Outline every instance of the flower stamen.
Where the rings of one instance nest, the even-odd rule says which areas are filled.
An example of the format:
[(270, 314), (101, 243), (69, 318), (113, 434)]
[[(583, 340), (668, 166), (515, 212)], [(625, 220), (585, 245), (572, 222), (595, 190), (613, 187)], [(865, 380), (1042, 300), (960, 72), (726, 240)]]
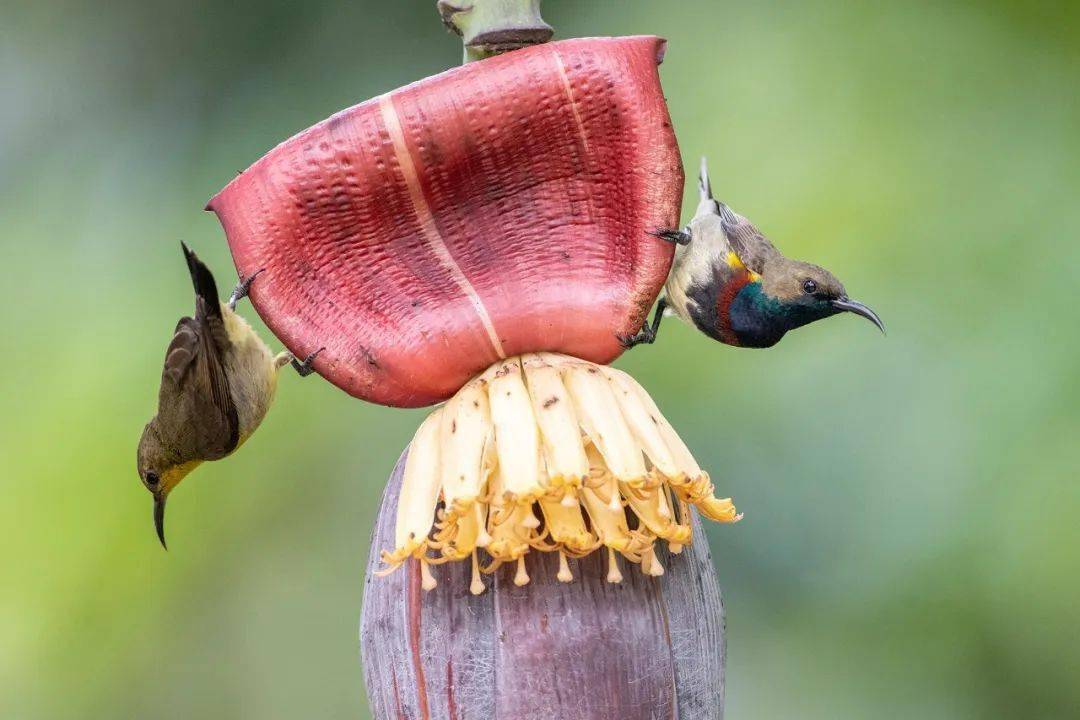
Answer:
[(471, 577), (470, 592), (474, 595), (481, 595), (485, 590), (485, 586), (480, 576), (479, 564), (476, 551), (474, 550), (471, 555), (472, 572)]
[(520, 587), (529, 583), (530, 579), (527, 573), (525, 565), (525, 559), (523, 555), (517, 559), (517, 569), (513, 581), (515, 585)]
[(614, 549), (608, 547), (608, 570), (606, 578), (607, 582), (612, 583), (622, 583), (623, 577), (619, 569), (616, 555)]
[(570, 583), (574, 579), (569, 567), (566, 555), (561, 550), (559, 553), (559, 569), (556, 576), (559, 581), (565, 583)]
[(420, 571), (422, 580), (421, 585), (426, 592), (432, 590), (437, 586), (437, 582), (430, 570), (429, 564), (424, 558), (419, 559)]

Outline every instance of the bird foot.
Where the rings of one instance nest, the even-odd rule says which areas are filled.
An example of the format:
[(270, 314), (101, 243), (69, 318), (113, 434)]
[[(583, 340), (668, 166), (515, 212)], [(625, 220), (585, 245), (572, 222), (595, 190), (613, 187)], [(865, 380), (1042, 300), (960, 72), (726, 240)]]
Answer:
[(236, 303), (248, 295), (251, 284), (258, 275), (265, 271), (265, 267), (258, 270), (248, 277), (242, 277), (232, 292), (228, 301), (228, 306), (230, 310), (235, 310)]
[(649, 324), (645, 324), (639, 332), (633, 335), (617, 335), (617, 338), (624, 348), (628, 350), (633, 348), (641, 344), (651, 344), (655, 342), (656, 334)]
[(314, 372), (313, 362), (318, 355), (325, 350), (325, 346), (307, 356), (302, 362), (293, 357), (291, 361), (291, 365), (301, 377), (306, 377)]
[(658, 301), (651, 323), (645, 322), (639, 331), (633, 335), (618, 335), (616, 336), (625, 349), (630, 349), (641, 344), (651, 344), (655, 342), (660, 324), (668, 307), (668, 302), (666, 297), (661, 297)]
[(675, 244), (684, 246), (690, 243), (692, 238), (689, 232), (680, 230), (658, 229), (660, 230), (650, 231), (647, 233), (653, 236)]

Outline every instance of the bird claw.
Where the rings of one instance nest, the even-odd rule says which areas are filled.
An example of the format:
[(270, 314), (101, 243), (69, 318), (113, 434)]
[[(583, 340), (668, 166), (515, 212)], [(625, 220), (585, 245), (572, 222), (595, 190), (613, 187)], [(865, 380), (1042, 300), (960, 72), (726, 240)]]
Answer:
[(659, 229), (654, 231), (648, 231), (648, 234), (674, 244), (685, 246), (689, 244), (692, 238), (689, 232), (680, 230)]
[(635, 335), (615, 335), (624, 348), (628, 350), (641, 344), (651, 344), (655, 342), (661, 321), (668, 306), (668, 302), (666, 297), (662, 297), (658, 299), (656, 309), (651, 322), (646, 321)]
[(618, 335), (616, 336), (622, 346), (627, 350), (631, 349), (641, 344), (652, 344), (656, 338), (656, 334), (648, 324), (645, 324), (639, 332), (633, 335)]
[(234, 310), (238, 301), (246, 297), (249, 293), (250, 287), (255, 278), (260, 274), (265, 271), (265, 268), (261, 268), (249, 276), (241, 278), (229, 297), (228, 306), (230, 310)]
[(301, 362), (294, 357), (291, 361), (292, 366), (301, 377), (306, 377), (314, 372), (313, 362), (318, 355), (326, 349), (323, 347), (318, 350), (310, 354)]

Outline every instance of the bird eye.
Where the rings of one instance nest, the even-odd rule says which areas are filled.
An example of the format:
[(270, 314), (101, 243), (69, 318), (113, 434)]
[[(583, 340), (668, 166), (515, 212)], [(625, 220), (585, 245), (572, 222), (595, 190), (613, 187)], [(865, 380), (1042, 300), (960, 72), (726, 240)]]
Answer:
[(159, 482), (159, 478), (158, 474), (152, 471), (148, 471), (145, 475), (146, 482), (148, 486), (152, 487), (156, 486)]
[(817, 283), (811, 279), (806, 279), (803, 283), (803, 289), (806, 294), (812, 295), (816, 293), (818, 289)]

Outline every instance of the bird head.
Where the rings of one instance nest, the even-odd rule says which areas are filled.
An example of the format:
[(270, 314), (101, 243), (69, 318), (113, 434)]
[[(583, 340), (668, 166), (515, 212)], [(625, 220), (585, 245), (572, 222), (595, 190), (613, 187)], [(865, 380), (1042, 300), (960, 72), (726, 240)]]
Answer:
[(843, 312), (852, 312), (868, 320), (884, 332), (884, 326), (877, 314), (864, 304), (850, 299), (842, 283), (828, 270), (813, 264), (777, 256), (767, 262), (762, 279), (762, 289), (765, 295), (778, 301), (778, 307), (792, 318), (793, 324), (790, 329)]
[(767, 347), (779, 341), (786, 332), (824, 318), (844, 312), (852, 312), (870, 321), (884, 333), (883, 323), (874, 311), (864, 304), (850, 298), (841, 282), (828, 270), (810, 263), (789, 259), (773, 251), (765, 260), (761, 274), (743, 288), (734, 300), (731, 313), (734, 330), (746, 346)]
[(155, 422), (152, 421), (145, 426), (137, 451), (137, 469), (142, 482), (153, 498), (153, 515), (156, 532), (163, 547), (167, 548), (164, 533), (164, 516), (166, 500), (170, 492), (198, 465), (199, 461), (181, 461), (163, 442)]

